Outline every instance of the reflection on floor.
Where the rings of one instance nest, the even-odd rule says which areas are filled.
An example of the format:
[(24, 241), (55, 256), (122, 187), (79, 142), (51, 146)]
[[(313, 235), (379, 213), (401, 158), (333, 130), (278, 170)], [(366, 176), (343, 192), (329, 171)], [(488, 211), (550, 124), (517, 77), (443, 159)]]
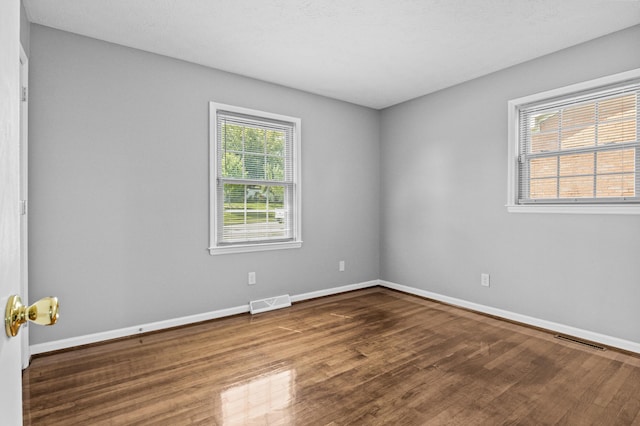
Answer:
[(294, 390), (295, 370), (290, 369), (281, 372), (275, 371), (264, 376), (249, 380), (245, 383), (237, 384), (223, 391), (220, 396), (222, 411), (222, 419), (224, 424), (240, 423), (247, 424), (264, 419), (269, 424), (277, 423), (282, 424), (289, 424), (291, 420), (286, 409), (295, 399)]

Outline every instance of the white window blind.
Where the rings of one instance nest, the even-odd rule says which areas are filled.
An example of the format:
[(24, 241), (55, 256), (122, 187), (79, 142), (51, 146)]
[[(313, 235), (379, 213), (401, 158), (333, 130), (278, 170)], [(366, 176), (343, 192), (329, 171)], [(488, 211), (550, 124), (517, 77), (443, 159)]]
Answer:
[(639, 119), (638, 102), (640, 91), (640, 81), (628, 81), (621, 84), (570, 96), (518, 106), (517, 204), (524, 204), (619, 204), (640, 202), (640, 146), (638, 138)]
[(265, 246), (273, 248), (288, 248), (278, 244), (300, 242), (299, 227), (299, 192), (296, 148), (299, 136), (299, 120), (282, 116), (216, 104), (212, 104), (215, 133), (214, 169), (215, 173), (215, 192), (212, 196), (213, 223), (212, 250), (239, 247), (244, 251), (251, 246)]

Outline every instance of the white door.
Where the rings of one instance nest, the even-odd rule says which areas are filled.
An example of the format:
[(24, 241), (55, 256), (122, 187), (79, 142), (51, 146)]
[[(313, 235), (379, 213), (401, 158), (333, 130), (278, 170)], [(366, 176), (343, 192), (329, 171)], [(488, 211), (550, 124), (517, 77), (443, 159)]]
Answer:
[[(19, 45), (20, 5), (19, 0), (1, 0), (0, 5), (0, 310), (4, 319), (6, 304), (9, 296), (20, 292), (20, 124), (20, 49)], [(0, 332), (0, 371), (2, 387), (0, 394), (0, 411), (3, 425), (22, 425), (21, 364), (21, 342), (19, 338), (8, 338), (3, 328)]]

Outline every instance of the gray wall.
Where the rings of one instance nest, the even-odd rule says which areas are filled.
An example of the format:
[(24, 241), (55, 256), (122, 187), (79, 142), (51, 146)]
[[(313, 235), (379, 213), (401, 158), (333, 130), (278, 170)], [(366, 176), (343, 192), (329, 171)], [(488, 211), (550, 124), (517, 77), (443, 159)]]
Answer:
[[(381, 243), (381, 279), (633, 341), (640, 342), (640, 216), (609, 215), (509, 214), (505, 209), (507, 180), (507, 100), (562, 86), (640, 67), (640, 25), (629, 29), (571, 48), (384, 110), (381, 119), (382, 194)], [(480, 287), (481, 272), (491, 273), (491, 288)]]
[[(30, 299), (54, 294), (61, 299), (60, 323), (52, 328), (32, 327), (30, 343), (34, 344), (247, 304), (249, 300), (286, 293), (293, 295), (376, 279), (379, 275), (379, 115), (377, 111), (40, 26), (32, 24), (30, 67)], [(303, 249), (215, 256), (208, 254), (208, 102), (213, 100), (302, 118)], [(247, 287), (247, 272), (256, 271), (258, 285)], [(346, 272), (338, 273), (338, 260), (346, 260)]]

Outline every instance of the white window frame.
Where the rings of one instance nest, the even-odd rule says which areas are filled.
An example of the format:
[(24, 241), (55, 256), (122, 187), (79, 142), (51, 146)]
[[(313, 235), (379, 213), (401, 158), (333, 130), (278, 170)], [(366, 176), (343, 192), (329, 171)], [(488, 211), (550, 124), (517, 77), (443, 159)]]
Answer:
[[(576, 96), (582, 92), (590, 91), (611, 86), (624, 84), (640, 78), (640, 68), (580, 83), (519, 98), (508, 101), (508, 172), (507, 201), (506, 206), (509, 213), (555, 213), (590, 214), (640, 214), (640, 204), (607, 203), (605, 202), (589, 204), (585, 203), (565, 204), (550, 203), (530, 204), (519, 204), (518, 199), (519, 186), (518, 163), (520, 154), (519, 125), (519, 111), (521, 106), (529, 104)], [(640, 132), (639, 125), (636, 132)]]
[[(301, 119), (294, 117), (214, 102), (210, 102), (209, 114), (210, 134), (209, 152), (210, 170), (209, 190), (210, 206), (209, 210), (210, 220), (210, 238), (209, 251), (211, 255), (251, 252), (273, 250), (300, 248), (302, 245), (301, 224), (302, 191), (301, 186), (301, 157), (300, 153), (301, 141)], [(290, 241), (269, 242), (265, 241), (240, 243), (231, 245), (219, 245), (218, 226), (218, 210), (223, 204), (219, 203), (217, 187), (218, 165), (218, 150), (217, 119), (219, 110), (253, 117), (259, 120), (285, 122), (292, 125), (294, 140), (292, 144), (293, 149), (291, 161), (293, 167), (294, 199), (292, 203), (294, 211), (292, 215), (294, 222), (292, 228), (294, 238)]]

